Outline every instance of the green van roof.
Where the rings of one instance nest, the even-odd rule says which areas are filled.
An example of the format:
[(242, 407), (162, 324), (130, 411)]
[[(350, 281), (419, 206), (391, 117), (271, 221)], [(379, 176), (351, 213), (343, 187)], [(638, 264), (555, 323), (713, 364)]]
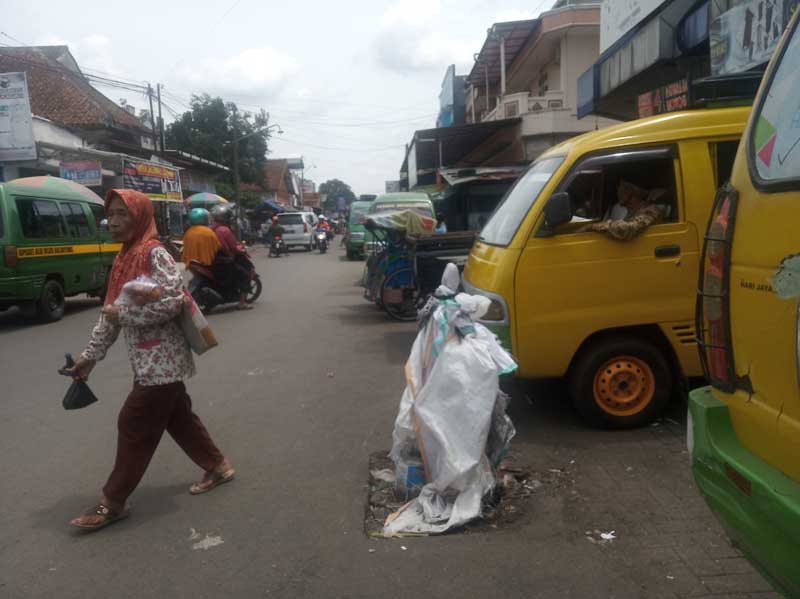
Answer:
[(103, 199), (89, 188), (69, 180), (51, 176), (36, 176), (32, 177), (21, 178), (0, 184), (6, 194), (77, 200), (103, 205)]
[(390, 193), (379, 196), (373, 203), (392, 202), (408, 202), (431, 201), (430, 197), (427, 193), (415, 192), (398, 192), (394, 193)]

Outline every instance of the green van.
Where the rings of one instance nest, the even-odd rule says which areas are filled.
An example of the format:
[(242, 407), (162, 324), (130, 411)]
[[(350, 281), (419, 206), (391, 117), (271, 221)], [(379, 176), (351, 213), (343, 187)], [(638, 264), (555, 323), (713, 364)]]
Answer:
[[(378, 196), (370, 205), (368, 214), (372, 214), (391, 211), (412, 210), (430, 218), (435, 218), (433, 203), (427, 193), (421, 192), (395, 192)], [(379, 245), (371, 234), (367, 233), (365, 237), (365, 242), (364, 247), (367, 252), (376, 251)]]
[(364, 222), (367, 214), (372, 204), (372, 201), (356, 201), (351, 204), (347, 227), (346, 251), (348, 259), (355, 259), (363, 255), (366, 230), (364, 226)]
[(66, 297), (84, 293), (99, 297), (104, 295), (110, 266), (121, 245), (112, 243), (109, 233), (100, 225), (105, 217), (103, 200), (86, 187), (67, 180), (48, 176), (37, 176), (0, 184), (0, 311), (18, 305), (27, 316), (36, 316), (44, 321), (57, 321), (63, 316)]

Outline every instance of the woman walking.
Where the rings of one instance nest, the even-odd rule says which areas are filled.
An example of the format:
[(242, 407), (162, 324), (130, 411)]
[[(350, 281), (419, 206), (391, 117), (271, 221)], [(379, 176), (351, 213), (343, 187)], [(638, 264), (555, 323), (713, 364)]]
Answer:
[[(102, 360), (122, 330), (134, 374), (133, 388), (119, 413), (117, 451), (114, 467), (103, 489), (100, 502), (72, 521), (71, 525), (88, 530), (96, 530), (129, 516), (127, 500), (142, 478), (165, 430), (181, 448), (205, 473), (202, 480), (190, 487), (189, 493), (200, 494), (233, 479), (235, 471), (213, 442), (203, 424), (193, 411), (183, 381), (195, 373), (191, 350), (176, 319), (181, 310), (184, 295), (182, 276), (173, 259), (158, 240), (152, 203), (144, 194), (131, 190), (111, 190), (104, 200), (112, 239), (124, 245), (113, 263), (104, 307), (85, 350), (76, 361), (72, 374), (77, 379), (87, 379), (97, 361)], [(150, 303), (115, 305), (124, 284), (140, 276), (148, 276), (160, 286), (160, 298)]]

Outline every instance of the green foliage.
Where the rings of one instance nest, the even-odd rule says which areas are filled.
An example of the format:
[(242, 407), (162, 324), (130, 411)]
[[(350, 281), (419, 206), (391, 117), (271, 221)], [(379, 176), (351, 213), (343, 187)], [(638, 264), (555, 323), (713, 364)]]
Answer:
[(331, 212), (337, 210), (338, 197), (344, 197), (348, 205), (354, 201), (356, 201), (356, 197), (350, 186), (338, 179), (331, 179), (321, 184), (318, 189), (320, 194), (328, 194), (324, 204), (324, 211)]
[[(255, 133), (258, 129), (266, 127), (268, 123), (268, 114), (262, 109), (259, 113), (240, 112), (232, 102), (224, 102), (222, 98), (213, 98), (207, 94), (193, 95), (190, 104), (191, 110), (184, 113), (166, 128), (167, 147), (178, 149), (222, 164), (232, 169), (232, 139), (238, 138), (240, 181), (247, 183), (261, 183), (268, 150), (269, 131)], [(228, 173), (224, 180), (228, 182), (232, 181), (232, 173)], [(232, 198), (232, 192), (228, 195), (220, 194)]]

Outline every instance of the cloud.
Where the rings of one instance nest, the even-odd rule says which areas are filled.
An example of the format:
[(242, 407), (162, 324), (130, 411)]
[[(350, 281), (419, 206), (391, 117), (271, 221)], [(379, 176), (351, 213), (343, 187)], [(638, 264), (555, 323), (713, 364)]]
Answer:
[(442, 0), (400, 0), (384, 12), (372, 45), (377, 63), (382, 67), (398, 73), (406, 73), (418, 71), (443, 70), (450, 64), (455, 63), (460, 66), (470, 66), (473, 49), (470, 44), (446, 36), (439, 19), (444, 13)]
[(178, 75), (181, 82), (191, 88), (211, 93), (230, 93), (250, 96), (271, 97), (279, 95), (288, 79), (300, 69), (298, 63), (289, 55), (269, 47), (247, 49), (235, 55), (224, 58), (208, 58), (197, 63), (184, 65)]

